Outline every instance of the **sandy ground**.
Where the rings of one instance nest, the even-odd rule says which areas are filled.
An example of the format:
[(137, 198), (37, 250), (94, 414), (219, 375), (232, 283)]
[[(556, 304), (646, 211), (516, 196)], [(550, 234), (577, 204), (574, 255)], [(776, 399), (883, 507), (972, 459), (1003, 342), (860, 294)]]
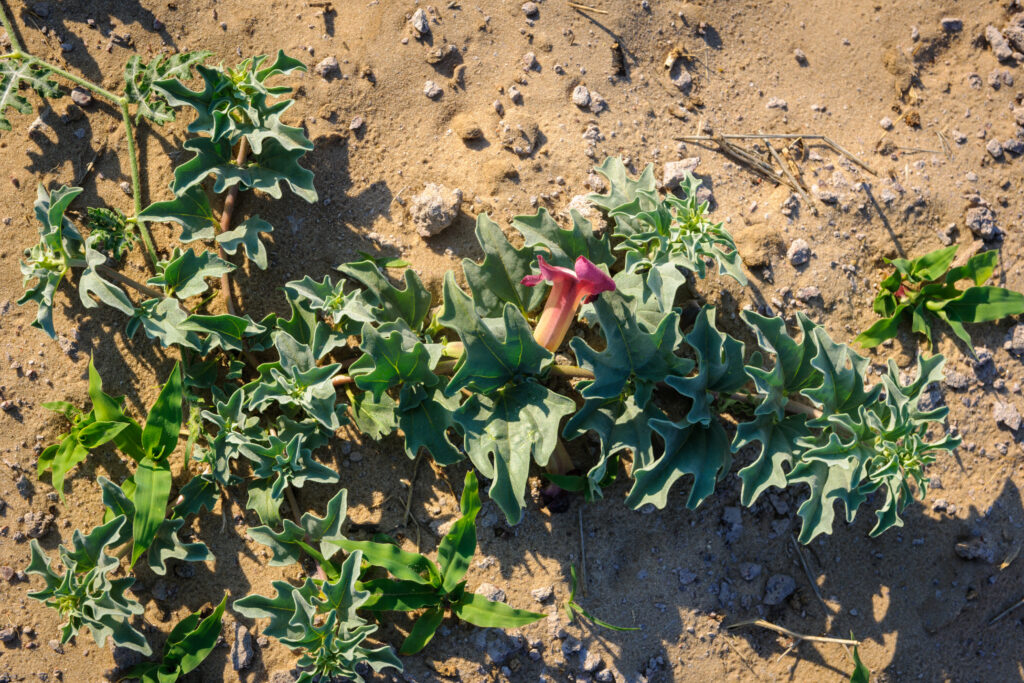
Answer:
[[(238, 274), (242, 304), (254, 319), (284, 307), (279, 285), (307, 274), (318, 279), (362, 250), (404, 255), (433, 288), (464, 257), (480, 257), (471, 234), (476, 213), (487, 211), (499, 222), (542, 205), (556, 213), (588, 188), (590, 169), (607, 155), (624, 156), (634, 170), (693, 157), (754, 278), (747, 290), (712, 276), (698, 287), (733, 334), (744, 335), (734, 315), (748, 304), (788, 315), (802, 309), (846, 342), (872, 322), (871, 294), (886, 270), (881, 257), (916, 256), (953, 240), (965, 256), (982, 246), (964, 221), (969, 206), (989, 205), (1002, 232), (1000, 284), (1022, 290), (1022, 160), (1007, 152), (995, 158), (985, 146), (1024, 138), (1012, 109), (1022, 101), (1024, 74), (1013, 57), (1001, 63), (983, 36), (988, 24), (1003, 28), (1021, 8), (1004, 1), (701, 2), (589, 0), (605, 12), (575, 10), (562, 0), (540, 2), (534, 19), (516, 2), (458, 0), (427, 6), (431, 34), (418, 41), (407, 24), (413, 2), (147, 1), (8, 3), (27, 49), (117, 90), (129, 55), (206, 48), (226, 62), (282, 48), (309, 64), (287, 122), (305, 126), (317, 147), (308, 157), (321, 202), (245, 197), (239, 211), (272, 221), (271, 269)], [(879, 681), (1010, 681), (1024, 677), (1024, 608), (989, 626), (989, 620), (1024, 596), (1024, 560), (1014, 559), (1023, 539), (1021, 433), (993, 419), (993, 404), (1021, 405), (1022, 361), (1003, 346), (1013, 321), (973, 328), (984, 362), (974, 364), (947, 334), (936, 345), (949, 359), (947, 380), (935, 390), (965, 442), (956, 455), (935, 464), (929, 501), (908, 511), (904, 528), (870, 540), (870, 513), (799, 552), (792, 541), (797, 497), (771, 494), (752, 509), (738, 509), (738, 480), (730, 475), (711, 502), (696, 512), (685, 510), (685, 485), (662, 511), (642, 515), (625, 509), (621, 483), (595, 504), (576, 503), (557, 516), (532, 503), (523, 522), (510, 530), (492, 505), (485, 507), (470, 587), (489, 582), (505, 590), (509, 604), (551, 612), (551, 618), (510, 635), (448, 623), (421, 656), (406, 658), (406, 680), (839, 681), (850, 675), (852, 660), (840, 644), (801, 642), (755, 627), (726, 630), (734, 622), (760, 617), (800, 633), (862, 639), (861, 655)], [(39, 541), (49, 550), (99, 522), (103, 513), (95, 475), (124, 476), (128, 470), (112, 451), (96, 453), (69, 478), (69, 506), (54, 502), (51, 485), (34, 477), (37, 448), (51, 442), (63, 425), (39, 403), (60, 399), (86, 404), (85, 363), (93, 353), (110, 392), (127, 394), (129, 409), (142, 414), (173, 361), (141, 335), (128, 341), (120, 313), (83, 309), (70, 289), (58, 296), (55, 327), (75, 345), (54, 343), (29, 326), (34, 313), (13, 304), (21, 292), (18, 258), (37, 237), (32, 211), (36, 184), (74, 183), (96, 159), (76, 208), (103, 203), (127, 210), (125, 141), (115, 111), (100, 103), (63, 121), (70, 100), (64, 98), (27, 134), (35, 116), (13, 117), (14, 130), (0, 137), (5, 192), (0, 197), (0, 391), (17, 409), (0, 415), (0, 564), (16, 572), (28, 565), (25, 514), (49, 513), (56, 519)], [(391, 442), (335, 444), (321, 459), (340, 467), (353, 521), (389, 530), (428, 553), (437, 547), (431, 523), (454, 517), (464, 469), (419, 468), (411, 507), (423, 531), (402, 522), (412, 463)], [(244, 534), (256, 521), (238, 494), (225, 532), (218, 514), (204, 514), (191, 525), (217, 561), (161, 578), (140, 570), (138, 594), (154, 644), (182, 617), (223, 594), (269, 593), (270, 581), (301, 572), (266, 567), (267, 553)], [(0, 680), (100, 681), (115, 662), (85, 634), (59, 649), (57, 615), (25, 595), (34, 586), (15, 575), (0, 583), (0, 627), (14, 626), (15, 638), (0, 645)], [(795, 166), (812, 193), (809, 202), (748, 172), (709, 147), (676, 140), (683, 134), (758, 133), (826, 134), (872, 167), (872, 174), (825, 147), (808, 144)], [(258, 637), (259, 624), (228, 614), (224, 640), (191, 681), (289, 681), (295, 655)], [(461, 215), (444, 233), (424, 240), (410, 227), (402, 204), (428, 181), (464, 191)], [(164, 199), (184, 132), (181, 124), (140, 131), (146, 201)], [(603, 619), (641, 629), (627, 634), (569, 624), (560, 610), (572, 564), (585, 567), (584, 605)], [(537, 124), (538, 149), (522, 157), (501, 146), (498, 108), (506, 120)], [(229, 657), (238, 622), (254, 630), (255, 662), (236, 673)], [(870, 356), (878, 367), (890, 356), (907, 368), (920, 348), (908, 331)], [(663, 64), (673, 47), (689, 55), (690, 92), (682, 93)], [(779, 574), (796, 589), (777, 606), (764, 603), (766, 582)], [(320, 511), (333, 492), (328, 486), (302, 489), (303, 506)], [(793, 267), (785, 252), (800, 237), (813, 251), (809, 265)], [(580, 83), (605, 107), (582, 109), (571, 98)], [(311, 69), (333, 55), (341, 71), (325, 79)], [(400, 619), (381, 634), (396, 645), (410, 622)], [(468, 125), (479, 125), (484, 138), (467, 144), (458, 134)], [(530, 591), (552, 585), (555, 600), (538, 605)], [(169, 230), (157, 229), (156, 240), (166, 253), (175, 242)], [(424, 95), (427, 80), (442, 90), (435, 100)], [(126, 272), (144, 274), (138, 252)], [(130, 47), (110, 41), (112, 34), (130, 35)]]

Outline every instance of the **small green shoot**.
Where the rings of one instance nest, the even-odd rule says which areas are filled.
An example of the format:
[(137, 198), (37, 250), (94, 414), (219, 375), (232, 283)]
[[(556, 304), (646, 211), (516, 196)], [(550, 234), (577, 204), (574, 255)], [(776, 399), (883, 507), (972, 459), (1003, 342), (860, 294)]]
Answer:
[(203, 618), (200, 612), (193, 613), (178, 623), (171, 631), (164, 645), (163, 655), (160, 661), (145, 662), (132, 667), (120, 680), (138, 679), (142, 683), (174, 683), (180, 678), (198, 667), (214, 649), (222, 629), (222, 618), (227, 602), (227, 593), (207, 617)]
[(628, 631), (638, 631), (640, 627), (629, 627), (617, 626), (601, 620), (591, 614), (576, 601), (576, 597), (578, 586), (578, 580), (575, 565), (570, 565), (570, 594), (564, 605), (564, 610), (570, 622), (574, 623), (577, 615), (591, 622), (596, 625), (606, 629), (623, 632)]

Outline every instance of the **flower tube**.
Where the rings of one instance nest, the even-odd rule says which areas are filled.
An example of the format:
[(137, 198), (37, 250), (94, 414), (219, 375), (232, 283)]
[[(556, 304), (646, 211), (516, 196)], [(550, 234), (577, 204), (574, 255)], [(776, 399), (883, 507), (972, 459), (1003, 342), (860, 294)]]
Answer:
[(573, 270), (567, 268), (549, 265), (542, 256), (537, 256), (541, 274), (524, 277), (520, 282), (526, 286), (535, 286), (545, 280), (550, 281), (553, 285), (547, 299), (534, 335), (536, 341), (550, 351), (554, 352), (561, 344), (570, 326), (575, 319), (578, 308), (582, 301), (591, 302), (602, 292), (615, 290), (615, 282), (594, 264), (583, 256), (578, 257)]

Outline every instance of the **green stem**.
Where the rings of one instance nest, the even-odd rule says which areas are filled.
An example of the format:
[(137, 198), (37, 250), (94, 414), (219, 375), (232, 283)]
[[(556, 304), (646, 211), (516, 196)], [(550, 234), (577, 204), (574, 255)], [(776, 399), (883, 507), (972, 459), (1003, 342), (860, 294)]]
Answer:
[(3, 4), (0, 4), (0, 23), (6, 31), (14, 52), (21, 52), (22, 48), (20, 42), (15, 34), (13, 28)]
[(109, 100), (116, 105), (123, 105), (127, 104), (126, 98), (117, 95), (99, 85), (75, 75), (62, 68), (48, 62), (32, 55), (23, 53), (22, 55), (28, 62), (42, 67), (57, 74), (74, 83), (92, 91), (97, 94)]
[(156, 267), (159, 260), (149, 231), (144, 222), (137, 220), (142, 211), (141, 183), (133, 129), (126, 99), (121, 98), (119, 103), (125, 129), (131, 178), (134, 209), (134, 215), (130, 222), (134, 223), (142, 240), (150, 260), (151, 269), (156, 273)]

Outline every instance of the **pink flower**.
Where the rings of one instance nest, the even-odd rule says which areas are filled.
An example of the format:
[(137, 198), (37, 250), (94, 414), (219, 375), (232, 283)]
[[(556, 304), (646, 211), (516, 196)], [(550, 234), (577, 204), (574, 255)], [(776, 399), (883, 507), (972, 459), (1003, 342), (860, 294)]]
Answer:
[(535, 286), (545, 280), (552, 282), (553, 286), (546, 301), (545, 306), (535, 330), (535, 340), (550, 351), (555, 351), (561, 344), (569, 327), (575, 319), (576, 312), (582, 300), (590, 303), (602, 292), (615, 290), (615, 282), (594, 264), (583, 256), (577, 257), (574, 270), (550, 265), (538, 254), (538, 261), (541, 274), (524, 277), (520, 283), (526, 286)]

